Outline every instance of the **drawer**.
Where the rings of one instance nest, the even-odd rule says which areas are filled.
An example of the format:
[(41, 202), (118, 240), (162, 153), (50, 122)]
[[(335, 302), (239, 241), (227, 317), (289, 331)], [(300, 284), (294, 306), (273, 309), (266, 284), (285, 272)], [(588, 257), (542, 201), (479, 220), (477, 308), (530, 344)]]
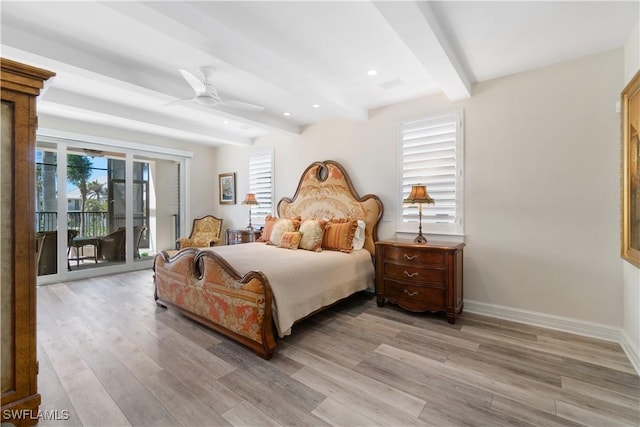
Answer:
[(395, 279), (409, 283), (422, 284), (434, 284), (444, 288), (446, 272), (445, 270), (422, 268), (385, 262), (384, 267), (384, 277), (386, 278)]
[(427, 310), (442, 310), (445, 306), (445, 290), (441, 288), (436, 288), (410, 285), (388, 280), (385, 280), (385, 295), (390, 301), (410, 310), (418, 311)]
[(415, 263), (424, 267), (439, 268), (445, 269), (445, 253), (441, 251), (422, 249), (391, 247), (386, 247), (384, 253), (386, 259), (407, 265)]

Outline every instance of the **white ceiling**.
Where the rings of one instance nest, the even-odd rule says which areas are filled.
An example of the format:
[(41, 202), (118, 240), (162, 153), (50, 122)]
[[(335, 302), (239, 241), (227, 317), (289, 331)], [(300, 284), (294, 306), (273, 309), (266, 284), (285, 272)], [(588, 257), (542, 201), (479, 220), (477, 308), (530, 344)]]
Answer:
[[(2, 0), (1, 5), (1, 56), (45, 68), (58, 73), (39, 100), (39, 113), (145, 132), (203, 144), (250, 144), (254, 138), (275, 131), (298, 135), (304, 125), (334, 118), (366, 121), (369, 109), (440, 92), (454, 100), (472, 97), (472, 83), (478, 82), (623, 46), (640, 18), (639, 1), (615, 2), (610, 1), (460, 2), (280, 1), (194, 1), (42, 2)], [(221, 96), (265, 106), (262, 112), (206, 107), (190, 102), (164, 105), (194, 94), (178, 70), (183, 68), (199, 76), (201, 65), (215, 68), (214, 83)], [(366, 75), (371, 68), (379, 71), (375, 77)]]

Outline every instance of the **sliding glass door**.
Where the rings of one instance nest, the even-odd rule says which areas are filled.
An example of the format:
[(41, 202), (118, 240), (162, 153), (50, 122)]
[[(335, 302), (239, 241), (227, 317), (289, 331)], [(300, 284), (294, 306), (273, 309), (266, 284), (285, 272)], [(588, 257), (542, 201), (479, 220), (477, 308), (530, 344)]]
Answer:
[[(37, 209), (35, 222), (38, 238), (38, 269), (39, 283), (48, 283), (65, 278), (84, 277), (151, 266), (155, 253), (162, 249), (172, 249), (177, 234), (175, 217), (180, 218), (182, 204), (164, 203), (165, 200), (180, 199), (179, 176), (184, 159), (150, 155), (113, 147), (101, 147), (95, 144), (76, 141), (58, 141), (53, 138), (44, 138), (37, 143), (36, 159)], [(159, 248), (157, 242), (163, 242)]]

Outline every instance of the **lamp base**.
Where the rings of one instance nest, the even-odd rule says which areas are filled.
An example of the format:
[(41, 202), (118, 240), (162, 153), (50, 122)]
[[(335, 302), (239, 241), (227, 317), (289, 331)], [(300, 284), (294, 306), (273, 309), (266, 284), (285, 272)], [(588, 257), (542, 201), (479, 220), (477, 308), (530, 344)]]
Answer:
[(414, 240), (414, 243), (427, 243), (427, 239), (420, 233), (421, 234), (418, 234)]
[(253, 229), (255, 228), (251, 225), (248, 225), (246, 228), (246, 230), (251, 231), (255, 230)]

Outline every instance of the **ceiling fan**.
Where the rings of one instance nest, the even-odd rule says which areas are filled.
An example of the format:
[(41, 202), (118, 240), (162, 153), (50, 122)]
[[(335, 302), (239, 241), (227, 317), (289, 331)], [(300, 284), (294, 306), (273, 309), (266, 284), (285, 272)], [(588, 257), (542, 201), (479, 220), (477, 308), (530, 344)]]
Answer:
[(213, 73), (214, 71), (212, 67), (203, 66), (199, 68), (205, 79), (200, 79), (190, 72), (180, 68), (179, 70), (183, 77), (195, 92), (195, 96), (167, 103), (164, 105), (169, 105), (191, 100), (200, 105), (211, 107), (226, 107), (254, 111), (263, 111), (264, 107), (238, 100), (224, 98), (220, 97), (213, 83)]

